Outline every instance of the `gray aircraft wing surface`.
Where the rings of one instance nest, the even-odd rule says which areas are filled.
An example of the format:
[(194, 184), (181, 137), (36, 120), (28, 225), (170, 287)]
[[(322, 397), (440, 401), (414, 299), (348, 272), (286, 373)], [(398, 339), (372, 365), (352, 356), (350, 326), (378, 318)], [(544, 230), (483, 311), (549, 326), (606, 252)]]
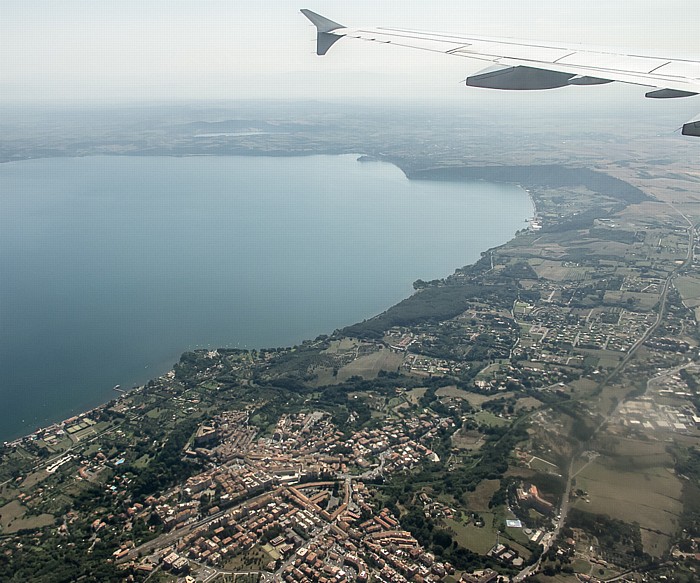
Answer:
[[(424, 32), (399, 28), (348, 28), (307, 9), (300, 10), (317, 27), (317, 55), (324, 55), (341, 38), (357, 39), (382, 44), (406, 47), (488, 62), (490, 66), (466, 79), (467, 86), (508, 90), (542, 90), (574, 85), (596, 85), (619, 82), (649, 87), (646, 97), (661, 99), (688, 97), (700, 94), (700, 60), (667, 58), (590, 49), (582, 46), (454, 34)], [(700, 136), (700, 114), (682, 127), (682, 135)]]

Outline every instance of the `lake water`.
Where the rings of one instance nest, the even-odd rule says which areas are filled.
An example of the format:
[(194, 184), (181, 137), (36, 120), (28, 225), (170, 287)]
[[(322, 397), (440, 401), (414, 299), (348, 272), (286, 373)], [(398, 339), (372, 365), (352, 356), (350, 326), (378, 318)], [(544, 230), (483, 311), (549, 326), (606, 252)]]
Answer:
[(386, 163), (358, 163), (353, 156), (316, 156), (299, 158), (233, 157), (150, 158), (146, 157), (103, 157), (42, 159), (0, 164), (0, 440), (12, 438), (114, 398), (113, 385), (132, 386), (167, 371), (184, 350), (199, 347), (267, 347), (291, 345), (374, 315), (412, 293), (412, 281), (442, 277), (478, 259), (481, 251), (509, 240), (533, 213), (527, 193), (512, 185), (408, 181), (399, 169)]

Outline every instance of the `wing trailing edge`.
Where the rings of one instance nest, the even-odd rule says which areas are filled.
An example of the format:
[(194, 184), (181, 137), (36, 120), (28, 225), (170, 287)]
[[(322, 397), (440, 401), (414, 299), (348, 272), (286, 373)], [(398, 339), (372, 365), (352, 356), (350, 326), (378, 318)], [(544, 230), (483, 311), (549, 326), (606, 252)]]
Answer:
[[(302, 13), (313, 23), (317, 30), (317, 55), (324, 55), (341, 37), (428, 51), (491, 63), (490, 67), (468, 77), (465, 83), (470, 86), (510, 90), (536, 90), (572, 86), (600, 85), (617, 82), (652, 88), (645, 97), (657, 99), (672, 99), (700, 95), (700, 60), (667, 58), (656, 55), (626, 54), (568, 44), (417, 31), (398, 28), (349, 28), (307, 9), (301, 9)], [(700, 136), (700, 116), (682, 126), (682, 135)]]

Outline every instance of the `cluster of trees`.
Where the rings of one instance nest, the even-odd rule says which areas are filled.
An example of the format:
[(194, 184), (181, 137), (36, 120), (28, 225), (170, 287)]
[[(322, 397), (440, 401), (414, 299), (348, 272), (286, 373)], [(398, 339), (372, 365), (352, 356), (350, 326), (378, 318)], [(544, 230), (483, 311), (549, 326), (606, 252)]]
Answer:
[(629, 203), (636, 203), (650, 199), (643, 191), (620, 179), (586, 168), (570, 167), (552, 164), (546, 165), (487, 166), (483, 167), (445, 167), (428, 169), (410, 173), (411, 178), (452, 181), (475, 180), (483, 180), (499, 182), (512, 182), (530, 189), (556, 189), (583, 186), (592, 191)]
[(190, 352), (186, 352), (181, 355), (179, 362), (174, 365), (175, 378), (187, 387), (194, 387), (197, 381), (198, 375), (205, 370), (211, 365), (211, 361), (207, 356), (207, 351), (203, 350), (198, 350)]
[(505, 398), (501, 397), (491, 401), (487, 401), (482, 404), (482, 409), (489, 411), (495, 414), (502, 414), (511, 415), (515, 412), (515, 408), (517, 401), (516, 397)]
[(553, 405), (557, 410), (572, 419), (571, 437), (581, 443), (586, 443), (593, 437), (597, 425), (601, 418), (593, 417), (589, 414), (589, 410), (582, 406), (580, 402), (568, 400), (562, 400)]
[(433, 450), (437, 452), (441, 459), (439, 463), (424, 464), (419, 471), (407, 477), (397, 476), (384, 488), (386, 500), (396, 500), (398, 504), (410, 504), (413, 493), (424, 485), (428, 485), (435, 495), (446, 494), (460, 501), (467, 491), (474, 491), (483, 480), (492, 479), (501, 479), (509, 467), (509, 458), (516, 444), (527, 437), (525, 426), (517, 425), (511, 428), (503, 427), (491, 427), (486, 435), (486, 442), (479, 452), (478, 457), (473, 464), (466, 463), (449, 470), (445, 463), (451, 444), (451, 432), (444, 431), (432, 445)]
[(128, 467), (123, 468), (123, 471), (131, 471), (135, 477), (129, 486), (134, 499), (141, 501), (150, 495), (158, 493), (189, 477), (196, 469), (191, 462), (183, 460), (183, 449), (196, 429), (198, 421), (190, 419), (183, 421), (169, 433), (168, 437), (162, 448), (155, 455), (144, 469), (140, 470), (136, 468)]
[(644, 552), (641, 537), (640, 529), (638, 524), (629, 524), (619, 520), (611, 518), (605, 515), (595, 514), (572, 508), (568, 515), (568, 527), (573, 528), (579, 528), (597, 537), (601, 547), (619, 565), (626, 566), (650, 561), (651, 557)]
[(30, 539), (22, 538), (23, 545), (13, 545), (10, 553), (0, 553), (0, 580), (6, 582), (60, 583), (78, 581), (89, 583), (116, 583), (124, 580), (124, 573), (120, 571), (109, 561), (111, 554), (118, 545), (117, 537), (107, 528), (100, 533), (101, 540), (92, 546), (90, 525), (86, 522), (78, 521), (71, 524), (68, 533), (64, 536), (57, 536), (54, 530), (48, 529)]
[(676, 461), (675, 468), (677, 473), (688, 478), (684, 480), (683, 491), (683, 500), (684, 508), (680, 518), (681, 526), (687, 533), (688, 537), (696, 537), (700, 536), (700, 449), (695, 447), (689, 448), (684, 448), (676, 447), (673, 452)]
[(341, 332), (346, 335), (361, 338), (382, 338), (385, 332), (392, 327), (401, 327), (412, 326), (425, 322), (438, 322), (455, 317), (466, 309), (468, 298), (479, 294), (480, 287), (470, 285), (460, 286), (447, 286), (430, 287), (405, 299), (376, 317), (346, 328)]
[(517, 262), (507, 265), (500, 271), (500, 276), (510, 278), (517, 280), (524, 279), (538, 279), (538, 276), (530, 264), (524, 261), (517, 261)]
[(431, 551), (442, 560), (448, 561), (457, 569), (469, 571), (489, 567), (502, 569), (502, 565), (497, 564), (493, 559), (479, 555), (458, 544), (450, 530), (437, 526), (431, 518), (425, 516), (421, 508), (413, 505), (410, 510), (401, 516), (401, 522), (404, 527), (409, 530), (419, 543)]
[(404, 327), (413, 326), (423, 323), (436, 323), (451, 319), (464, 312), (469, 301), (473, 299), (493, 305), (510, 307), (519, 294), (515, 285), (493, 285), (485, 286), (464, 282), (455, 278), (446, 279), (446, 284), (434, 287), (428, 287), (406, 299), (377, 316), (364, 322), (352, 325), (342, 330), (343, 334), (348, 336), (373, 339), (382, 338), (385, 332), (393, 327)]

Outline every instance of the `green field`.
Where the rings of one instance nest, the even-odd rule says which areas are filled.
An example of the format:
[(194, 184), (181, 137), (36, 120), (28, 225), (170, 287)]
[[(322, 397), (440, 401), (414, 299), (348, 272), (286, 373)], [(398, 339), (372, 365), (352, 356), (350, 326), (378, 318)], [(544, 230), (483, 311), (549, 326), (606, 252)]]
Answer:
[(576, 573), (589, 574), (592, 568), (592, 564), (587, 561), (582, 559), (575, 559), (572, 563), (572, 567)]
[[(678, 478), (664, 467), (653, 467), (624, 471), (621, 467), (625, 458), (617, 458), (613, 460), (614, 465), (604, 465), (606, 458), (602, 457), (586, 467), (576, 478), (576, 487), (588, 491), (590, 503), (581, 500), (575, 501), (574, 506), (588, 512), (607, 515), (628, 523), (638, 522), (642, 530), (642, 537), (645, 551), (654, 556), (661, 556), (667, 549), (669, 538), (677, 529), (679, 517), (682, 511), (681, 492), (682, 485)], [(651, 531), (660, 531), (662, 535)]]
[(509, 421), (505, 419), (499, 417), (488, 411), (480, 411), (473, 416), (474, 420), (482, 424), (488, 425), (494, 427), (500, 427), (508, 425)]
[(471, 511), (482, 512), (490, 512), (489, 503), (494, 494), (500, 487), (500, 480), (484, 480), (478, 484), (474, 492), (469, 492), (464, 495), (467, 508)]
[(531, 469), (546, 473), (553, 473), (560, 474), (561, 472), (559, 467), (552, 463), (540, 458), (534, 458), (530, 461), (529, 466)]
[(522, 410), (526, 410), (535, 409), (541, 406), (542, 402), (537, 399), (533, 397), (526, 397), (519, 399), (516, 403), (515, 409), (516, 413)]
[(460, 450), (467, 451), (476, 451), (482, 447), (484, 443), (484, 438), (482, 434), (477, 431), (465, 431), (460, 428), (452, 437), (452, 446)]
[(651, 310), (657, 303), (659, 299), (659, 295), (655, 293), (648, 293), (621, 291), (605, 291), (604, 301), (607, 303), (617, 303), (615, 304), (625, 303), (629, 300), (633, 301), (636, 308), (643, 310)]
[(383, 349), (358, 358), (339, 370), (336, 378), (337, 382), (341, 382), (346, 381), (353, 376), (360, 376), (365, 379), (375, 379), (381, 370), (392, 372), (397, 371), (403, 363), (405, 354), (393, 352), (387, 349)]
[[(473, 407), (478, 408), (484, 403), (497, 399), (507, 399), (513, 396), (514, 392), (501, 392), (491, 395), (484, 395), (477, 393), (466, 391), (453, 386), (439, 388), (436, 392), (436, 396), (441, 397), (449, 397), (462, 399), (466, 401)], [(492, 369), (496, 371), (500, 370), (501, 366), (497, 364), (489, 367), (480, 373), (480, 375), (488, 369)]]
[(273, 547), (269, 544), (266, 544), (262, 546), (262, 550), (266, 553), (268, 554), (271, 559), (276, 561), (277, 560), (281, 557), (280, 553)]
[(491, 513), (479, 513), (484, 519), (485, 523), (485, 527), (477, 527), (473, 523), (467, 524), (450, 519), (445, 521), (448, 528), (454, 532), (456, 541), (462, 546), (472, 551), (480, 554), (484, 554), (490, 550), (496, 542), (496, 531), (494, 527), (494, 515)]
[(34, 516), (26, 516), (27, 509), (17, 500), (14, 500), (0, 508), (0, 533), (5, 534), (14, 533), (24, 529), (37, 529), (54, 524), (54, 516), (47, 514), (42, 514)]
[(424, 396), (427, 391), (427, 388), (416, 388), (404, 394), (406, 398), (412, 405), (417, 405), (420, 401), (420, 399)]

